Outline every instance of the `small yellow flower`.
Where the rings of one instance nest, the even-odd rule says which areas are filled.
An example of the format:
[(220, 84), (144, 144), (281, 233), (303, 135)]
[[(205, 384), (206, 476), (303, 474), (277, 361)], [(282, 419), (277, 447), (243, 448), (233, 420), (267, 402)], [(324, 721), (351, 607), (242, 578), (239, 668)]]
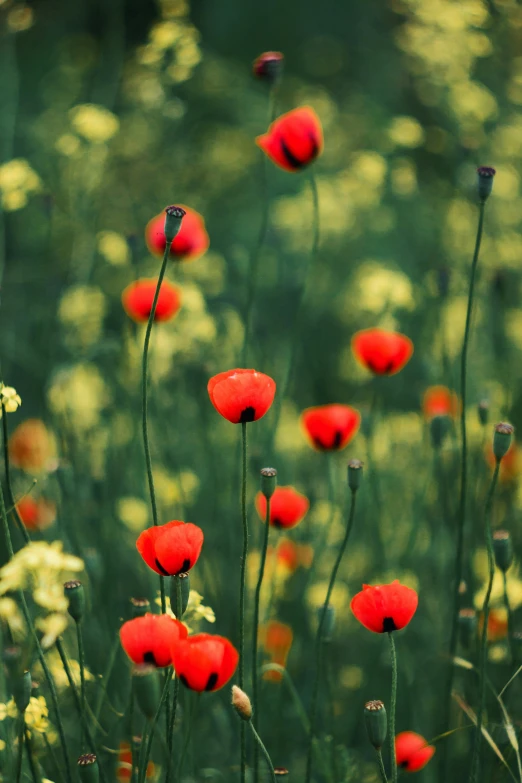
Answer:
[[(13, 387), (8, 387), (1, 383), (0, 390), (0, 398), (3, 408), (5, 408), (6, 412), (15, 412), (22, 403), (21, 398)], [(1, 416), (1, 409), (0, 414)]]
[(41, 640), (41, 646), (45, 651), (54, 645), (58, 637), (62, 635), (68, 624), (68, 619), (65, 614), (53, 613), (44, 618), (40, 617), (36, 618), (35, 625), (44, 634)]
[(112, 138), (119, 130), (119, 120), (115, 115), (104, 107), (91, 104), (83, 104), (73, 108), (69, 113), (74, 130), (88, 141), (95, 143), (101, 143), (106, 142)]

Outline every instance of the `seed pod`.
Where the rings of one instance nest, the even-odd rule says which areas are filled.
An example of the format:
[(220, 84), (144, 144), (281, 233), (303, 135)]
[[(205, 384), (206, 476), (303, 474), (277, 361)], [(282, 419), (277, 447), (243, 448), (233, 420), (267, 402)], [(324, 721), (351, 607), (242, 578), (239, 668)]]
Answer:
[(267, 500), (271, 498), (277, 486), (277, 470), (274, 468), (269, 467), (261, 469), (261, 491)]
[(164, 231), (167, 244), (168, 242), (169, 246), (178, 233), (181, 227), (182, 220), (186, 213), (185, 210), (178, 206), (172, 206), (166, 207), (165, 211), (166, 215), (165, 220)]
[(132, 675), (132, 685), (137, 703), (146, 719), (152, 720), (157, 710), (160, 699), (160, 685), (158, 677), (158, 672), (155, 667), (147, 665), (138, 665), (133, 668)]
[(369, 740), (376, 750), (380, 750), (385, 743), (387, 732), (387, 719), (386, 710), (383, 702), (378, 700), (366, 702), (364, 710), (364, 718)]
[(29, 671), (25, 671), (22, 676), (14, 681), (12, 687), (14, 700), (18, 710), (23, 714), (29, 705), (32, 689), (32, 678)]
[(468, 608), (464, 608), (459, 611), (458, 619), (459, 633), (460, 641), (464, 649), (468, 650), (472, 648), (476, 641), (477, 637), (477, 616), (475, 610)]
[(482, 426), (487, 425), (489, 418), (489, 400), (483, 399), (478, 403), (477, 410), (479, 420)]
[(287, 778), (289, 774), (289, 770), (283, 767), (274, 767), (274, 773), (277, 779), (283, 779)]
[(77, 763), (79, 776), (81, 783), (99, 783), (100, 778), (99, 775), (99, 768), (96, 755), (89, 753), (79, 757)]
[(493, 447), (493, 452), (496, 459), (500, 461), (505, 456), (511, 445), (514, 428), (510, 423), (501, 422), (495, 426), (494, 430)]
[(504, 530), (498, 530), (493, 533), (493, 546), (496, 565), (505, 574), (512, 564), (513, 560), (513, 549), (512, 540), (509, 532)]
[[(181, 620), (186, 610), (188, 604), (190, 593), (190, 578), (189, 573), (181, 573), (171, 577), (170, 584), (170, 596), (171, 608), (176, 616), (176, 619)], [(180, 592), (180, 608), (177, 607), (178, 596), (177, 592), (179, 588)]]
[(74, 580), (64, 583), (64, 593), (69, 602), (68, 611), (71, 616), (76, 622), (80, 622), (83, 617), (85, 609), (85, 594), (83, 586), (81, 582), (77, 580)]
[(479, 199), (483, 204), (487, 200), (492, 191), (493, 181), (496, 171), (494, 168), (487, 166), (481, 166), (477, 169), (478, 181), (478, 193)]
[(281, 77), (283, 71), (284, 59), (284, 55), (280, 52), (269, 51), (264, 53), (257, 57), (253, 64), (253, 72), (255, 77), (272, 85)]
[(148, 599), (144, 598), (131, 598), (131, 610), (132, 618), (140, 617), (144, 615), (150, 611), (150, 603)]
[(360, 460), (356, 459), (352, 459), (348, 464), (348, 483), (349, 487), (352, 492), (356, 492), (359, 488), (363, 473), (363, 464)]

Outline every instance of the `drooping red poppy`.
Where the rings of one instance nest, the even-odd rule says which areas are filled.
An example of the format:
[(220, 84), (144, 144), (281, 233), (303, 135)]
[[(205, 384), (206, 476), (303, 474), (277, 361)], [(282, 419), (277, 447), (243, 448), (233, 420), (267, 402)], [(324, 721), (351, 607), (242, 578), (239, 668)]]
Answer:
[(180, 643), (173, 645), (172, 656), (173, 663), (176, 673), (185, 686), (195, 691), (214, 691), (223, 687), (231, 678), (236, 670), (239, 659), (239, 653), (228, 639), (223, 637), (204, 633), (200, 633), (189, 637)]
[[(289, 529), (295, 527), (304, 517), (308, 511), (310, 505), (308, 498), (290, 486), (279, 486), (275, 490), (271, 498), (270, 505), (270, 524), (279, 529), (284, 528)], [(263, 522), (266, 518), (267, 502), (266, 498), (262, 492), (258, 492), (256, 496), (256, 507), (259, 515)]]
[(402, 334), (377, 328), (371, 328), (357, 332), (352, 339), (352, 349), (357, 359), (369, 370), (377, 375), (392, 375), (398, 373), (407, 363), (413, 354), (414, 348), (412, 341)]
[[(122, 301), (123, 307), (128, 316), (137, 322), (147, 322), (151, 312), (158, 280), (150, 279), (140, 279), (127, 286), (122, 293)], [(179, 289), (164, 279), (161, 286), (156, 307), (154, 321), (166, 321), (171, 319), (177, 314), (181, 305), (181, 293)]]
[(312, 446), (321, 451), (341, 450), (346, 447), (357, 433), (361, 419), (360, 412), (348, 405), (336, 404), (308, 407), (301, 415), (301, 422), (304, 430)]
[[(278, 621), (269, 621), (261, 630), (260, 640), (264, 649), (269, 656), (269, 662), (274, 663), (282, 667), (286, 667), (288, 657), (293, 641), (293, 630), (287, 625)], [(263, 679), (275, 682), (282, 680), (282, 673), (275, 670), (268, 670), (263, 674)]]
[(422, 409), (424, 417), (429, 420), (437, 416), (447, 416), (455, 419), (459, 414), (460, 406), (458, 395), (453, 391), (446, 387), (441, 385), (436, 385), (427, 388), (423, 396)]
[[(127, 742), (120, 742), (118, 756), (118, 763), (116, 773), (118, 783), (126, 783), (131, 780), (132, 774), (132, 753), (130, 744)], [(147, 766), (146, 775), (147, 780), (155, 778), (156, 773), (156, 769), (153, 761), (149, 761)]]
[(295, 172), (299, 171), (310, 164), (323, 152), (323, 133), (321, 123), (315, 111), (310, 106), (303, 106), (284, 114), (271, 123), (267, 132), (256, 138), (256, 143), (268, 156), (275, 163), (286, 171)]
[(418, 596), (415, 590), (400, 584), (397, 579), (390, 584), (372, 586), (363, 584), (363, 590), (355, 595), (351, 602), (351, 610), (360, 623), (369, 630), (378, 633), (384, 633), (402, 629), (409, 623), (415, 613), (418, 603)]
[(19, 501), (16, 505), (19, 516), (26, 529), (31, 530), (43, 530), (50, 526), (56, 519), (56, 507), (55, 503), (42, 497), (34, 500), (31, 496), (26, 496)]
[(149, 664), (159, 667), (169, 666), (172, 662), (172, 652), (180, 642), (187, 637), (187, 629), (182, 623), (166, 614), (158, 615), (147, 613), (144, 615), (127, 621), (120, 627), (120, 641), (128, 657), (136, 664)]
[(261, 80), (270, 83), (275, 82), (281, 74), (283, 66), (284, 56), (281, 52), (271, 51), (263, 53), (256, 58), (253, 64), (253, 72), (256, 77)]
[(199, 557), (204, 539), (203, 531), (195, 524), (174, 520), (165, 524), (151, 527), (142, 532), (137, 539), (136, 546), (147, 565), (157, 573), (166, 576), (176, 576), (182, 573), (187, 573), (195, 564)]
[[(210, 242), (203, 217), (196, 211), (184, 205), (179, 205), (185, 212), (180, 229), (172, 242), (170, 250), (170, 258), (181, 261), (192, 261), (198, 258), (208, 250)], [(153, 255), (162, 256), (165, 250), (166, 240), (164, 229), (165, 221), (165, 213), (163, 212), (149, 221), (145, 230), (145, 238), (148, 249)]]
[(266, 375), (251, 369), (234, 369), (217, 374), (210, 379), (207, 386), (210, 399), (216, 410), (225, 418), (232, 423), (254, 422), (264, 416), (272, 404), (275, 395), (276, 385), (273, 379)]
[(428, 763), (435, 753), (436, 748), (432, 745), (428, 745), (427, 741), (420, 735), (414, 732), (406, 731), (398, 734), (395, 738), (395, 749), (397, 765), (409, 772), (415, 772), (420, 770)]

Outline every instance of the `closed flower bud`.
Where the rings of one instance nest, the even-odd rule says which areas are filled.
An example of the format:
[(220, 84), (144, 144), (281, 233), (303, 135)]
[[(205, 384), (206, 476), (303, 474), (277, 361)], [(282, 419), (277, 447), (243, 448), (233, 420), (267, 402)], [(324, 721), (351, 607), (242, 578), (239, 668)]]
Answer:
[(477, 616), (475, 610), (468, 608), (464, 608), (459, 611), (458, 619), (459, 635), (460, 641), (464, 649), (469, 650), (475, 644), (477, 636)]
[(157, 710), (160, 699), (160, 686), (157, 669), (153, 666), (143, 665), (136, 665), (132, 671), (132, 685), (135, 697), (139, 707), (143, 714), (148, 720), (152, 720)]
[(260, 470), (261, 478), (261, 492), (267, 500), (271, 498), (277, 486), (277, 471), (275, 468), (267, 467)]
[(363, 469), (363, 464), (360, 460), (356, 459), (352, 459), (348, 464), (348, 483), (349, 487), (352, 492), (356, 492), (359, 488), (362, 477)]
[(483, 204), (492, 192), (493, 181), (496, 171), (494, 168), (487, 166), (481, 166), (477, 169), (478, 181), (478, 193), (479, 199)]
[(432, 445), (434, 449), (439, 449), (442, 445), (444, 438), (448, 434), (451, 424), (451, 420), (449, 416), (443, 415), (435, 415), (430, 422), (430, 433)]
[(15, 678), (22, 676), (23, 670), (22, 649), (18, 646), (11, 646), (5, 648), (3, 652), (3, 660), (9, 676)]
[(242, 720), (250, 721), (252, 717), (252, 706), (249, 698), (245, 692), (237, 686), (233, 684), (232, 689), (232, 705)]
[(284, 62), (284, 58), (283, 54), (279, 52), (270, 51), (264, 53), (257, 57), (253, 64), (253, 74), (259, 79), (272, 85), (279, 79), (282, 74)]
[(493, 443), (493, 451), (495, 458), (499, 461), (505, 456), (511, 445), (514, 428), (511, 424), (503, 422), (495, 425)]
[(477, 409), (479, 420), (482, 426), (484, 426), (488, 423), (489, 417), (489, 400), (483, 399), (478, 403)]
[(387, 731), (387, 719), (386, 710), (383, 702), (378, 700), (366, 702), (364, 710), (364, 718), (369, 740), (373, 747), (377, 750), (381, 749), (386, 739)]
[[(322, 638), (323, 642), (330, 642), (334, 631), (336, 615), (334, 606), (328, 605), (325, 615), (323, 623), (323, 631)], [(322, 614), (324, 610), (324, 605), (318, 608), (319, 623), (321, 620)]]
[(165, 220), (164, 231), (167, 243), (169, 246), (178, 233), (181, 227), (182, 220), (186, 213), (184, 209), (178, 206), (168, 206), (165, 211), (166, 215)]
[(493, 546), (496, 565), (504, 574), (509, 569), (513, 561), (513, 549), (512, 540), (509, 532), (504, 530), (498, 530), (493, 533)]
[(14, 681), (12, 685), (13, 697), (17, 707), (20, 713), (24, 713), (30, 701), (32, 689), (32, 678), (29, 671), (25, 671), (22, 676)]
[(79, 757), (77, 762), (78, 772), (81, 783), (99, 783), (100, 778), (99, 775), (99, 768), (96, 755), (89, 753)]
[[(186, 610), (188, 604), (190, 592), (190, 578), (189, 573), (182, 573), (171, 577), (170, 589), (171, 591), (170, 596), (171, 608), (178, 620), (181, 620)], [(179, 595), (180, 605), (179, 610), (177, 605), (178, 599), (178, 588), (179, 590)]]
[(69, 602), (68, 611), (71, 616), (76, 622), (80, 622), (83, 617), (85, 609), (85, 594), (83, 586), (81, 582), (77, 580), (74, 580), (64, 583), (64, 593)]
[(130, 599), (131, 603), (131, 612), (132, 618), (140, 617), (144, 615), (150, 611), (150, 603), (148, 599), (144, 598), (134, 598), (134, 597)]

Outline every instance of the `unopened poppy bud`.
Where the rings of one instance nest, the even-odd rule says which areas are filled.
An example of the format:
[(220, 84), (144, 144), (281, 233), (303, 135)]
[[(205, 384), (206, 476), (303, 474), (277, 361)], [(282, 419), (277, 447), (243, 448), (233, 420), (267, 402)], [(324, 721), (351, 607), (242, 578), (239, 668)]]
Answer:
[[(326, 608), (326, 611), (323, 623), (323, 632), (322, 636), (323, 642), (329, 642), (331, 641), (335, 626), (335, 621), (336, 617), (335, 608), (329, 604)], [(318, 608), (319, 623), (321, 620), (322, 614), (324, 610), (324, 605)]]
[(360, 460), (356, 459), (352, 459), (348, 464), (348, 483), (349, 487), (352, 492), (356, 492), (359, 488), (362, 477), (363, 470), (363, 464)]
[(160, 699), (160, 684), (158, 678), (158, 673), (156, 667), (145, 665), (138, 665), (133, 668), (132, 673), (132, 685), (135, 697), (139, 707), (143, 714), (147, 719), (152, 720), (157, 710)]
[(496, 565), (504, 574), (509, 569), (513, 561), (513, 549), (512, 540), (509, 532), (504, 530), (498, 530), (493, 533), (493, 546)]
[(387, 731), (387, 719), (386, 710), (383, 702), (378, 700), (374, 700), (366, 703), (364, 709), (364, 718), (369, 740), (372, 745), (376, 750), (380, 750), (383, 746), (386, 739)]
[(450, 417), (445, 415), (435, 415), (430, 422), (430, 433), (432, 445), (434, 449), (439, 449), (442, 445), (444, 438), (448, 434), (451, 424)]
[(283, 767), (276, 767), (275, 766), (274, 771), (275, 776), (279, 779), (288, 777), (289, 773), (288, 769), (287, 769)]
[(32, 678), (29, 671), (25, 671), (22, 676), (16, 679), (12, 685), (13, 696), (16, 706), (20, 713), (24, 713), (28, 706), (30, 701), (32, 689)]
[(492, 192), (493, 181), (496, 171), (494, 168), (487, 166), (481, 166), (477, 169), (478, 181), (478, 193), (479, 199), (483, 204)]
[(280, 52), (269, 51), (264, 53), (257, 57), (253, 64), (253, 70), (254, 76), (263, 81), (267, 82), (271, 85), (275, 83), (282, 75), (284, 63), (284, 55)]
[(22, 663), (22, 649), (17, 646), (11, 646), (5, 648), (3, 652), (3, 659), (9, 676), (15, 678), (21, 676), (23, 664)]
[(181, 227), (182, 220), (186, 213), (184, 209), (178, 206), (173, 206), (166, 207), (165, 211), (166, 215), (165, 220), (164, 231), (167, 244), (170, 245), (178, 233)]
[(233, 684), (232, 689), (232, 705), (242, 720), (249, 721), (251, 720), (253, 712), (250, 700), (247, 694), (237, 686)]
[[(171, 608), (178, 620), (181, 620), (187, 608), (190, 592), (190, 578), (189, 573), (181, 573), (175, 576), (172, 576), (171, 581), (171, 595), (170, 593)], [(177, 592), (179, 588), (180, 608), (177, 607), (178, 597)]]
[(83, 586), (81, 582), (77, 580), (72, 580), (64, 583), (64, 593), (69, 602), (68, 611), (71, 616), (76, 622), (80, 622), (83, 617), (85, 609), (85, 595)]
[(479, 420), (482, 426), (487, 425), (489, 418), (489, 400), (483, 399), (478, 403), (477, 410)]
[(493, 443), (493, 451), (495, 458), (499, 461), (505, 456), (511, 445), (514, 428), (511, 424), (503, 422), (495, 425)]
[(267, 467), (260, 470), (261, 478), (261, 492), (268, 501), (272, 497), (277, 487), (277, 471), (275, 468)]
[(77, 763), (79, 776), (81, 783), (99, 783), (99, 768), (96, 755), (92, 753), (88, 753), (79, 757)]
[(133, 597), (130, 599), (131, 603), (131, 612), (132, 618), (140, 617), (144, 615), (150, 611), (150, 603), (148, 599), (144, 598), (135, 598)]
[(468, 608), (464, 608), (459, 611), (458, 619), (459, 635), (462, 646), (466, 649), (470, 649), (475, 644), (477, 633), (477, 616), (475, 610)]

